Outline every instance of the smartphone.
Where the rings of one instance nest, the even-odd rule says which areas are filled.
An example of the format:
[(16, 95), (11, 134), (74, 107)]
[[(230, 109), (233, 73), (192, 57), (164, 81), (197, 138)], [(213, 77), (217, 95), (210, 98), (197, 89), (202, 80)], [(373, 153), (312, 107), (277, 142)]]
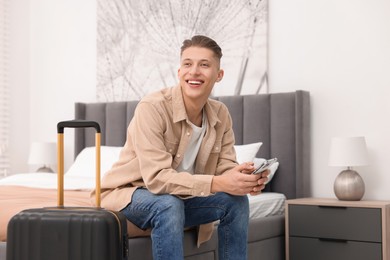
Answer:
[(253, 174), (258, 174), (266, 170), (273, 164), (276, 162), (277, 162), (277, 158), (273, 158), (268, 160), (267, 160), (260, 164), (252, 173)]

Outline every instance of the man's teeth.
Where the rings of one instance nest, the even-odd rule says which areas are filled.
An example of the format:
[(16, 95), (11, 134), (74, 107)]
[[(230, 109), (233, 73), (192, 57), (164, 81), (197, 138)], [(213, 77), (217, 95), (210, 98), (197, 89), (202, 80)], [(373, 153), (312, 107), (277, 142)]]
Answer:
[(188, 83), (190, 84), (194, 84), (199, 85), (202, 83), (199, 81), (193, 81), (189, 80)]

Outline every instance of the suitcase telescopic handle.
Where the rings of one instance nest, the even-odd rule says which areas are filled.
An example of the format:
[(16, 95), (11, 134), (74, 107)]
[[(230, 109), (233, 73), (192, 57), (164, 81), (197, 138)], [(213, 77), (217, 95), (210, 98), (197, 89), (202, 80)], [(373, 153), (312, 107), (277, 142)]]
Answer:
[(95, 128), (95, 129), (97, 133), (101, 133), (100, 126), (97, 122), (93, 121), (81, 120), (71, 120), (67, 121), (62, 121), (57, 124), (57, 133), (64, 133), (64, 128), (86, 128), (91, 127)]
[(100, 164), (101, 156), (100, 152), (101, 140), (101, 131), (100, 126), (97, 122), (93, 121), (83, 120), (70, 120), (66, 121), (62, 121), (57, 124), (57, 156), (58, 166), (57, 197), (57, 207), (64, 207), (64, 136), (64, 128), (88, 128), (90, 127), (95, 128), (96, 132), (95, 135), (96, 157), (96, 207), (100, 207), (101, 203), (101, 194), (100, 171)]

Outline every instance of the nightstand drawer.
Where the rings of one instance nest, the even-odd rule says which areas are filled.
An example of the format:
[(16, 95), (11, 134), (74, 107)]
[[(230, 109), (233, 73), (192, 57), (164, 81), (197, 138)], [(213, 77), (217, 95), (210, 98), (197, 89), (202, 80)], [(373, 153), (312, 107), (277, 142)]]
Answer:
[(289, 205), (288, 211), (289, 217), (289, 232), (290, 236), (297, 236), (319, 238), (328, 238), (361, 241), (376, 242), (380, 243), (382, 241), (381, 218), (381, 209), (377, 208), (366, 208), (344, 207), (305, 205)]
[(323, 240), (314, 238), (290, 237), (290, 246), (289, 259), (292, 260), (332, 260), (382, 260), (382, 248), (380, 243), (370, 243), (350, 241)]

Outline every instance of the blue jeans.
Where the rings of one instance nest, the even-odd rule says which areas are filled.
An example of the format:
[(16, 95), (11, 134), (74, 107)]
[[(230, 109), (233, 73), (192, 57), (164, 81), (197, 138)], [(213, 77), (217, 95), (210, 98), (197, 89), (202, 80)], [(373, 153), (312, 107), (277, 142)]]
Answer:
[(218, 220), (220, 220), (218, 227), (218, 254), (220, 260), (232, 260), (247, 259), (247, 239), (249, 216), (249, 205), (247, 196), (235, 196), (224, 193), (217, 193), (214, 195), (206, 197), (196, 197), (184, 200), (172, 195), (167, 194), (163, 195), (157, 195), (153, 194), (146, 189), (138, 189), (133, 193), (132, 202), (121, 211), (129, 220), (141, 229), (152, 229), (151, 235), (154, 260), (170, 260), (183, 259), (183, 239), (184, 235), (183, 228), (188, 227), (192, 227)]

